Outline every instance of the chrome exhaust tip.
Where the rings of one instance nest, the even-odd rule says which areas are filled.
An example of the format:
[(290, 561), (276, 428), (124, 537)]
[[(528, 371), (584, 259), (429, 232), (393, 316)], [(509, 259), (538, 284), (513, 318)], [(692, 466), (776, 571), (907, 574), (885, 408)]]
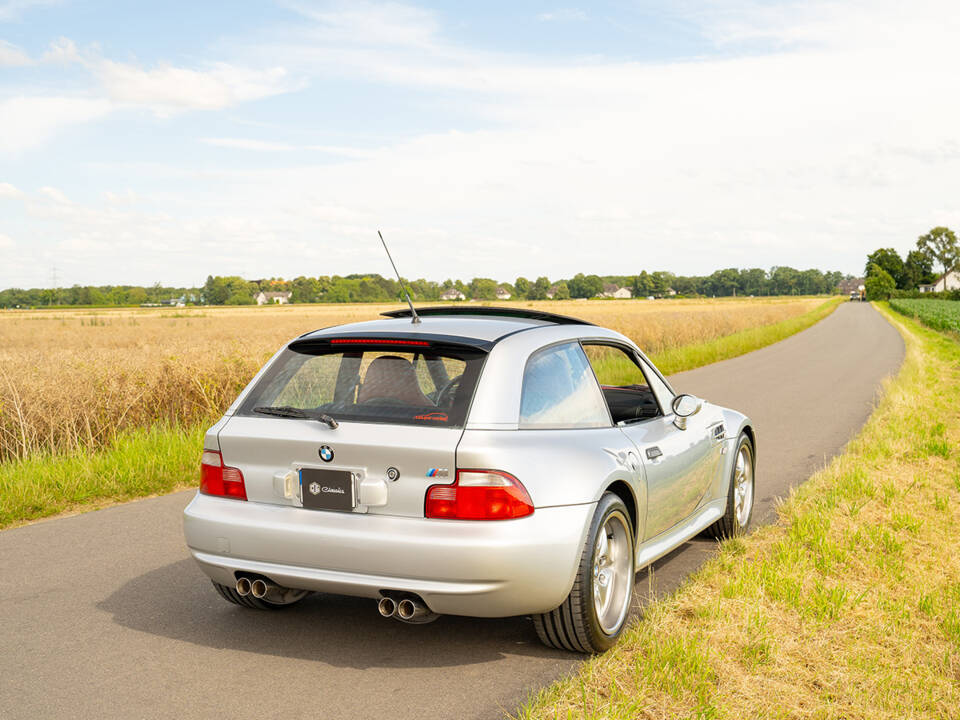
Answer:
[(417, 608), (413, 601), (409, 599), (403, 599), (397, 606), (397, 612), (400, 618), (404, 620), (409, 620), (413, 618)]
[(393, 616), (397, 611), (397, 603), (392, 598), (384, 597), (378, 601), (377, 608), (381, 616), (388, 618)]
[(240, 577), (236, 582), (235, 588), (238, 595), (245, 597), (251, 593), (251, 583), (249, 579), (245, 577)]
[(433, 612), (419, 599), (403, 598), (397, 605), (397, 617), (405, 622), (415, 624), (423, 624), (432, 622), (440, 616)]
[(250, 591), (253, 596), (258, 599), (263, 599), (269, 593), (270, 589), (274, 587), (263, 580), (258, 578), (250, 584)]

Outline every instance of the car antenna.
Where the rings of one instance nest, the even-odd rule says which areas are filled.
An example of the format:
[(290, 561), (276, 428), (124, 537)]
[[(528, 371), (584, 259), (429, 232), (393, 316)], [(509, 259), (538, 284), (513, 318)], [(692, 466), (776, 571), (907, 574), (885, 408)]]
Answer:
[(412, 315), (412, 324), (419, 324), (421, 321), (415, 309), (408, 291), (398, 271), (383, 237), (382, 233), (378, 229), (378, 234), (385, 250), (396, 274), (399, 282), (404, 293)]

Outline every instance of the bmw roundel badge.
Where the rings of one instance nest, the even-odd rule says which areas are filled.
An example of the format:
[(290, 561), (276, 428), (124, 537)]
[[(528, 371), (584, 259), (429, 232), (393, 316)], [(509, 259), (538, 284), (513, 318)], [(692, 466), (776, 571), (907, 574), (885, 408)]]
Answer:
[(334, 453), (332, 449), (327, 445), (323, 445), (319, 450), (319, 455), (322, 460), (326, 462), (331, 462), (334, 457)]

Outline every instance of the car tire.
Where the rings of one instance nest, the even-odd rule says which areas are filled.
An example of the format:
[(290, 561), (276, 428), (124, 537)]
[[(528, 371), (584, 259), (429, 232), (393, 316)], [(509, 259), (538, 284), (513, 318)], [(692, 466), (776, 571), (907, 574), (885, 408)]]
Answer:
[(557, 608), (549, 612), (532, 616), (539, 639), (547, 646), (582, 653), (600, 653), (614, 645), (625, 627), (629, 612), (634, 582), (634, 535), (629, 513), (622, 500), (614, 493), (606, 492), (599, 501), (580, 557), (572, 590), (564, 602)]
[(260, 610), (276, 610), (286, 608), (297, 603), (305, 597), (307, 593), (300, 597), (290, 602), (284, 603), (275, 603), (253, 597), (253, 595), (242, 596), (232, 587), (228, 587), (211, 580), (212, 583), (219, 595), (229, 602), (242, 607)]
[(710, 528), (711, 534), (718, 538), (727, 538), (740, 536), (746, 533), (749, 527), (755, 502), (755, 455), (753, 445), (750, 438), (742, 432), (738, 439), (730, 475), (725, 515)]

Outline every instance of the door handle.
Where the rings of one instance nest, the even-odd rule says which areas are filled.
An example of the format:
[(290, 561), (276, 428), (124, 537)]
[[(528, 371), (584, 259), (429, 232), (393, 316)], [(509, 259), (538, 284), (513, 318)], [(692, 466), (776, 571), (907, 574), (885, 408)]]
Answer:
[(663, 455), (662, 451), (656, 445), (651, 447), (647, 448), (645, 452), (646, 456), (649, 460), (655, 460)]

